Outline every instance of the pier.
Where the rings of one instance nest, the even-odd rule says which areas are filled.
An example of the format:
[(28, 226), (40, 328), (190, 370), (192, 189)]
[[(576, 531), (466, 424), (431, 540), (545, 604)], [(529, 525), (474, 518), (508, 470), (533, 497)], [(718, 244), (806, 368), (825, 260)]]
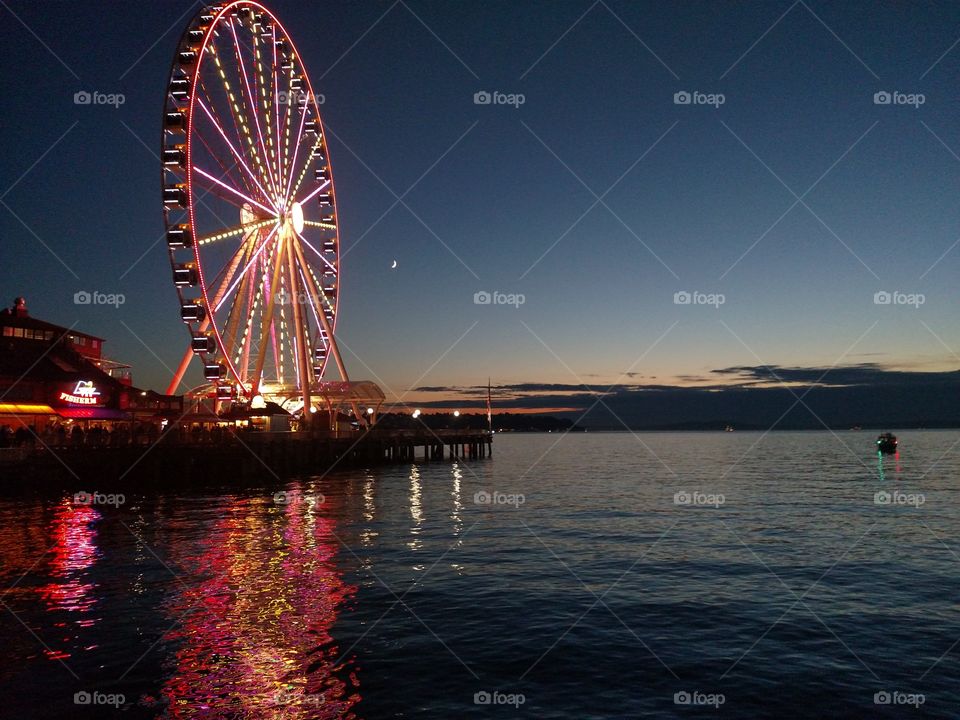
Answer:
[(155, 443), (118, 446), (47, 447), (40, 445), (0, 450), (0, 482), (27, 485), (33, 482), (74, 484), (79, 481), (97, 488), (129, 492), (144, 486), (189, 484), (194, 486), (208, 480), (235, 479), (239, 482), (325, 474), (334, 470), (392, 463), (428, 462), (449, 459), (478, 459), (491, 456), (493, 435), (487, 430), (453, 429), (431, 430), (390, 430), (374, 428), (360, 431), (320, 432), (251, 432), (227, 433), (218, 439), (187, 440), (173, 434), (161, 436)]

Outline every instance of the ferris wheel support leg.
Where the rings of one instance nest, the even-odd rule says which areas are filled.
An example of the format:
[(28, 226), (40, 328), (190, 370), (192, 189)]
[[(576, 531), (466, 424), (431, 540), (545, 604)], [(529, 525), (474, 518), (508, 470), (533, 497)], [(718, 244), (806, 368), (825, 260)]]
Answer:
[[(309, 418), (311, 404), (310, 385), (310, 370), (307, 359), (310, 352), (307, 325), (304, 315), (304, 309), (298, 299), (301, 295), (301, 286), (298, 281), (294, 263), (293, 253), (287, 252), (287, 268), (290, 286), (294, 298), (293, 307), (295, 338), (295, 345), (298, 349), (297, 355), (298, 371), (300, 379), (300, 387), (303, 404), (304, 420)], [(291, 240), (290, 245), (295, 244)]]
[[(183, 357), (168, 386), (166, 393), (168, 395), (175, 395), (180, 384), (191, 361), (195, 355), (191, 347), (188, 347)], [(200, 324), (199, 329), (201, 333), (205, 332), (209, 326), (210, 320), (208, 315)]]
[(192, 348), (188, 347), (166, 390), (166, 395), (172, 395), (176, 394), (177, 390), (194, 355)]
[[(258, 355), (250, 391), (251, 398), (258, 393), (266, 357), (267, 341), (272, 324), (277, 293), (273, 291), (270, 293), (266, 311), (262, 319), (260, 342), (258, 346)], [(282, 235), (277, 239), (276, 256), (270, 286), (277, 289), (279, 280), (283, 256), (285, 249), (283, 245), (285, 241)]]
[[(320, 322), (326, 334), (330, 341), (330, 347), (342, 379), (345, 382), (349, 382), (349, 378), (337, 345), (334, 338), (333, 330), (323, 312), (323, 306), (320, 300), (320, 293), (309, 274), (305, 277), (309, 285), (308, 290), (316, 307), (321, 311), (318, 313)], [(300, 246), (296, 243), (292, 243), (298, 260), (302, 266), (307, 266)]]

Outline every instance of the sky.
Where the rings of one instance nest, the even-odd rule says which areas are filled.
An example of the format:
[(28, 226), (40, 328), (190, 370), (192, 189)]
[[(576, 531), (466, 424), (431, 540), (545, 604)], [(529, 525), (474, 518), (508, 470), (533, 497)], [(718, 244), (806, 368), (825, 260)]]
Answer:
[[(505, 408), (583, 408), (582, 385), (629, 393), (652, 387), (688, 388), (756, 385), (757, 368), (780, 368), (763, 386), (807, 386), (837, 368), (867, 368), (858, 383), (918, 373), (949, 373), (960, 367), (960, 325), (956, 321), (960, 240), (960, 115), (956, 111), (960, 16), (957, 3), (695, 2), (291, 2), (269, 3), (289, 31), (320, 94), (336, 181), (343, 256), (338, 340), (352, 379), (375, 379), (396, 403), (467, 407), (490, 376)], [(107, 338), (106, 353), (132, 365), (137, 385), (163, 390), (190, 338), (179, 316), (165, 245), (157, 152), (165, 84), (178, 36), (199, 3), (90, 3), (0, 2), (3, 118), (0, 160), (0, 297), (26, 296), (32, 315)], [(124, 295), (122, 306), (75, 305), (73, 295), (80, 290)], [(76, 105), (73, 96), (81, 90), (123, 95), (123, 105)], [(498, 93), (499, 102), (477, 104), (477, 93)], [(201, 382), (198, 362), (189, 384)]]

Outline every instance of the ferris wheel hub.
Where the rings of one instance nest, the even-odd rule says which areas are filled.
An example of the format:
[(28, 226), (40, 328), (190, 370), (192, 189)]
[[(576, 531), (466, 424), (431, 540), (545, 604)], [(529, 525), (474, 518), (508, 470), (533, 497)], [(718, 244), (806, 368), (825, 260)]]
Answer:
[(300, 202), (294, 202), (290, 211), (290, 220), (296, 233), (301, 234), (304, 228), (304, 216), (303, 209)]

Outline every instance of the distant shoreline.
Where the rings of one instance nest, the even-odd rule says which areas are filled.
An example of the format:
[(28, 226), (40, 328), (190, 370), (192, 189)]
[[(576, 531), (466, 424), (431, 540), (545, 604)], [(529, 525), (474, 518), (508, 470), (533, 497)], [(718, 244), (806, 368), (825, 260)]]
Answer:
[(504, 434), (599, 434), (664, 433), (717, 433), (724, 434), (778, 432), (807, 432), (811, 433), (820, 432), (846, 433), (899, 432), (940, 432), (954, 430), (960, 431), (960, 426), (930, 427), (891, 426), (883, 426), (863, 427), (859, 429), (845, 428), (772, 428), (752, 427), (738, 428), (733, 431), (713, 428), (638, 428), (634, 429), (614, 428), (583, 428), (579, 427), (562, 430), (495, 430), (497, 435)]

